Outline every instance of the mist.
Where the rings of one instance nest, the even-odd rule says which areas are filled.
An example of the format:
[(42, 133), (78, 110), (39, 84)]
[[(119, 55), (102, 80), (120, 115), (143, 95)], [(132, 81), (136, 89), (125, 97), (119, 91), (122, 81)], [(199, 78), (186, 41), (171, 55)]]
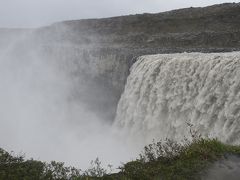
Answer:
[[(1, 121), (0, 132), (0, 147), (16, 153), (25, 153), (26, 157), (46, 161), (56, 160), (83, 169), (87, 168), (92, 160), (98, 157), (105, 164), (111, 164), (117, 167), (123, 162), (130, 159), (130, 157), (135, 157), (136, 153), (134, 146), (127, 145), (124, 136), (120, 135), (112, 126), (110, 121), (102, 118), (86, 105), (86, 101), (88, 94), (87, 86), (83, 82), (88, 80), (80, 76), (74, 77), (69, 73), (75, 66), (66, 66), (56, 59), (52, 59), (41, 52), (34, 45), (35, 40), (31, 32), (15, 39), (8, 43), (1, 49), (0, 56), (0, 117)], [(80, 91), (80, 96), (84, 96), (85, 102), (80, 101), (81, 97), (75, 98), (74, 91)], [(76, 77), (80, 83), (76, 86)]]

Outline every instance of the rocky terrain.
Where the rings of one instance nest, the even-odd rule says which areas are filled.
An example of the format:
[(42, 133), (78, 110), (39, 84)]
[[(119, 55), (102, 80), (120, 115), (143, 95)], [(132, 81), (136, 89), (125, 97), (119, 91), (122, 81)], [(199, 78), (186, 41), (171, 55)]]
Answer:
[[(240, 50), (240, 3), (229, 3), (201, 8), (189, 8), (154, 14), (141, 14), (99, 19), (75, 20), (56, 23), (49, 26), (33, 29), (0, 29), (0, 42), (1, 52), (11, 54), (12, 50), (17, 51), (17, 58), (21, 57), (23, 59), (33, 54), (52, 61), (61, 62), (60, 66), (68, 71), (68, 72), (74, 79), (76, 87), (71, 98), (75, 100), (81, 97), (81, 100), (87, 102), (88, 106), (108, 120), (114, 117), (116, 106), (124, 87), (131, 66), (138, 56), (148, 54), (183, 52), (218, 52)], [(85, 90), (90, 96), (80, 96)], [(82, 81), (80, 77), (87, 77), (88, 80)], [(82, 88), (78, 91), (79, 84), (87, 89)], [(107, 110), (109, 113), (102, 114)]]

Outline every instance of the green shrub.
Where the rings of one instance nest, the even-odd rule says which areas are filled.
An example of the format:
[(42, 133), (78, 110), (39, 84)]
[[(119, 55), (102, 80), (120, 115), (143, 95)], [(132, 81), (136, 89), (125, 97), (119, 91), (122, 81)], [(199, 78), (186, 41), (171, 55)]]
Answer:
[(137, 180), (162, 179), (170, 180), (181, 179), (188, 180), (200, 179), (202, 172), (213, 162), (221, 158), (226, 154), (233, 154), (240, 155), (240, 147), (228, 145), (222, 143), (216, 139), (205, 139), (194, 135), (192, 141), (185, 140), (185, 143), (180, 143), (167, 139), (165, 141), (157, 142), (153, 141), (153, 143), (146, 146), (138, 159), (129, 162), (120, 167), (120, 172), (111, 174), (112, 170), (110, 165), (106, 170), (102, 165), (98, 158), (94, 161), (91, 162), (91, 166), (86, 171), (82, 171), (73, 167), (65, 167), (64, 163), (52, 161), (51, 163), (44, 163), (40, 161), (36, 161), (32, 159), (26, 161), (23, 155), (15, 156), (1, 149), (0, 150), (0, 180), (69, 180), (93, 180), (97, 179), (110, 180)]
[(206, 139), (201, 138), (195, 139), (190, 143), (188, 141), (184, 144), (180, 144), (176, 142), (172, 141), (168, 139), (164, 142), (155, 142), (145, 147), (143, 153), (140, 154), (140, 158), (136, 160), (127, 163), (121, 167), (121, 171), (126, 178), (133, 179), (138, 179), (142, 180), (147, 179), (173, 179), (171, 180), (180, 179), (200, 179), (201, 173), (213, 162), (219, 159), (225, 155), (223, 154), (229, 153), (240, 154), (240, 146), (234, 146), (226, 145), (215, 139)]

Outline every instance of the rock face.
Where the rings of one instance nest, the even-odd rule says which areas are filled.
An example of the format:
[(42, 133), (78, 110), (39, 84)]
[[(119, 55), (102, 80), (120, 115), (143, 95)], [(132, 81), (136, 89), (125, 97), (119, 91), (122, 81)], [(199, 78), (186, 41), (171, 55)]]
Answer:
[(98, 113), (102, 115), (107, 119), (113, 119), (118, 101), (123, 90), (130, 68), (135, 61), (137, 56), (148, 54), (182, 52), (187, 51), (216, 52), (240, 50), (240, 4), (231, 3), (233, 4), (226, 4), (216, 5), (204, 8), (189, 8), (155, 14), (143, 14), (100, 19), (78, 20), (56, 23), (50, 26), (34, 29), (14, 29), (16, 30), (4, 29), (0, 29), (0, 41), (1, 53), (5, 53), (6, 47), (18, 52), (18, 56), (25, 56), (30, 53), (52, 61), (60, 62), (60, 66), (70, 74), (73, 78), (76, 86), (72, 98), (77, 99), (82, 92), (87, 91), (88, 95), (81, 99), (85, 102)]
[(201, 179), (204, 180), (224, 180), (228, 179), (233, 180), (238, 180), (240, 175), (240, 157), (238, 156), (226, 154), (223, 158), (212, 164), (204, 174)]

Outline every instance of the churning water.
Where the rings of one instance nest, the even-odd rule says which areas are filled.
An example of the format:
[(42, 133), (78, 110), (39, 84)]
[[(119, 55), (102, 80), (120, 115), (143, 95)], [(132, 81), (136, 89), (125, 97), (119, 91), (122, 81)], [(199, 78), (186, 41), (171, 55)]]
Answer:
[(231, 53), (215, 53), (211, 54), (195, 53), (169, 54), (142, 56), (138, 60), (132, 67), (130, 77), (129, 75), (125, 89), (118, 105), (117, 114), (114, 125), (120, 127), (128, 133), (130, 137), (138, 137), (142, 141), (148, 142), (154, 139), (170, 138), (175, 140), (179, 140), (189, 136), (188, 124), (191, 124), (196, 131), (203, 136), (216, 137), (222, 141), (228, 143), (235, 144), (240, 142), (240, 69), (240, 52), (233, 52)]

